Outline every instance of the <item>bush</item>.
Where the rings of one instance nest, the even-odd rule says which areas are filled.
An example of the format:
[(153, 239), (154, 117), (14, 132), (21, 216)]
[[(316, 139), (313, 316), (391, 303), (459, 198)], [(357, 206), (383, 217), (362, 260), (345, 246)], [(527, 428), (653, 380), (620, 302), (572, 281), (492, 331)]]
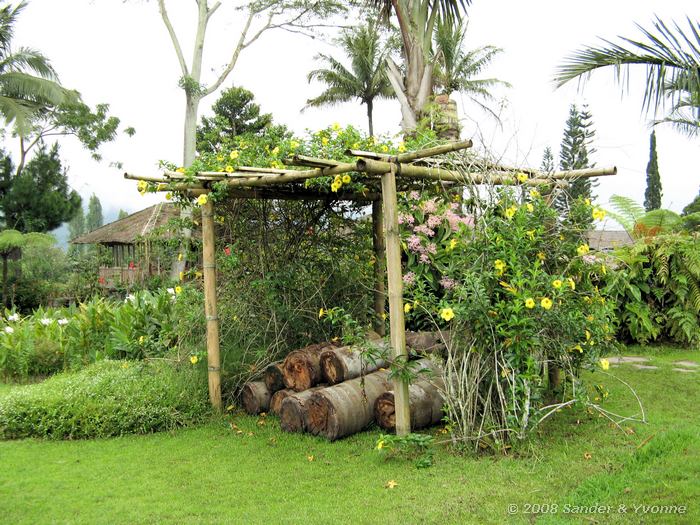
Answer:
[(53, 439), (75, 439), (151, 433), (190, 425), (201, 421), (208, 413), (206, 383), (194, 367), (178, 369), (166, 363), (136, 363), (128, 361), (102, 361), (80, 371), (59, 374), (39, 384), (17, 387), (0, 399), (0, 437), (7, 439), (34, 437)]
[(608, 276), (607, 292), (618, 303), (619, 338), (628, 342), (645, 343), (666, 341), (682, 345), (700, 345), (700, 234), (674, 233), (647, 238), (633, 245), (618, 249), (615, 254), (619, 262), (618, 269)]

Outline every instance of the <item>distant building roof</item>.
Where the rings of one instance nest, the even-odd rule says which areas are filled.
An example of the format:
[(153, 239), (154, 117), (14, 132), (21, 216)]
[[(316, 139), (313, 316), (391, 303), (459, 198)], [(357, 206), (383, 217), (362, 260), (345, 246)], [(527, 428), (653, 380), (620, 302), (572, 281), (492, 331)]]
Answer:
[(139, 238), (151, 234), (158, 228), (167, 224), (169, 220), (181, 216), (178, 209), (173, 203), (160, 203), (127, 216), (123, 218), (102, 226), (90, 232), (69, 241), (74, 244), (135, 244)]
[(626, 231), (622, 230), (608, 231), (610, 230), (592, 230), (587, 233), (588, 241), (590, 247), (595, 250), (602, 251), (609, 251), (619, 247), (634, 244), (634, 241)]

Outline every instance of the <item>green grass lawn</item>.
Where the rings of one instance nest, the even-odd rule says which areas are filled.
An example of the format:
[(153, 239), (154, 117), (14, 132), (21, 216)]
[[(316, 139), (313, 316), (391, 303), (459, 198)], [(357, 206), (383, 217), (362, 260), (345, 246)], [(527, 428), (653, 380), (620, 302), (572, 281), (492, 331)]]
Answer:
[[(232, 431), (229, 420), (217, 420), (203, 427), (164, 434), (89, 441), (60, 442), (26, 441), (0, 442), (0, 521), (10, 523), (333, 523), (373, 524), (444, 523), (700, 523), (700, 427), (697, 414), (700, 403), (700, 372), (689, 374), (672, 373), (672, 361), (682, 359), (700, 360), (698, 352), (630, 349), (628, 355), (649, 355), (659, 370), (637, 370), (628, 365), (610, 369), (612, 373), (635, 387), (645, 406), (649, 423), (627, 425), (634, 433), (622, 433), (597, 417), (575, 410), (566, 410), (549, 420), (520, 457), (460, 457), (440, 448), (434, 467), (419, 470), (406, 460), (383, 460), (373, 448), (379, 432), (372, 430), (332, 444), (313, 437), (281, 433), (275, 420), (236, 416), (235, 423), (244, 433)], [(610, 407), (622, 412), (634, 409), (635, 400), (621, 383), (599, 372), (587, 377), (611, 390)], [(634, 505), (687, 505), (686, 515), (635, 514)], [(613, 510), (600, 515), (563, 513), (567, 505), (611, 505)], [(557, 514), (525, 513), (527, 505), (557, 505)], [(395, 489), (384, 488), (389, 479), (397, 482)], [(509, 516), (508, 505), (516, 505), (519, 511)], [(628, 513), (618, 513), (618, 505), (627, 505)], [(0, 396), (8, 388), (0, 384)]]

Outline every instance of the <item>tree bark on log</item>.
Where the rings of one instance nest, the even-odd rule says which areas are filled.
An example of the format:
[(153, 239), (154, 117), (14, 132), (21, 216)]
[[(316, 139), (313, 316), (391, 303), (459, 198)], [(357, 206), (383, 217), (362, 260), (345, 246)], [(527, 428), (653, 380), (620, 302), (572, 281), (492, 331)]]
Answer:
[(289, 389), (282, 389), (277, 391), (273, 394), (271, 398), (269, 411), (274, 414), (279, 415), (282, 403), (286, 398), (297, 393), (293, 390)]
[(306, 430), (307, 400), (317, 391), (325, 387), (315, 387), (303, 392), (295, 393), (287, 397), (282, 401), (279, 414), (281, 430), (288, 432), (302, 432)]
[(283, 362), (281, 360), (280, 362), (272, 363), (265, 368), (263, 375), (263, 379), (268, 389), (272, 393), (274, 393), (285, 388), (282, 366)]
[(320, 363), (320, 357), (322, 352), (328, 347), (333, 345), (326, 343), (317, 343), (291, 352), (285, 359), (283, 365), (283, 375), (286, 388), (299, 392), (307, 390), (322, 381), (322, 375)]
[[(441, 393), (444, 388), (444, 384), (440, 375), (430, 379), (423, 379), (409, 385), (409, 403), (411, 418), (411, 426), (412, 430), (424, 428), (439, 423), (443, 417), (443, 411), (444, 399)], [(386, 430), (395, 430), (395, 417), (394, 391), (387, 391), (379, 396), (375, 403), (375, 420), (380, 427)]]
[(272, 395), (263, 381), (257, 381), (255, 382), (248, 382), (243, 387), (241, 395), (243, 406), (246, 412), (252, 415), (256, 415), (262, 412), (266, 412), (269, 408)]
[(424, 331), (416, 332), (406, 331), (406, 344), (411, 354), (429, 354), (435, 352), (439, 352), (445, 349), (445, 345), (450, 343), (451, 331), (446, 331), (430, 332)]
[[(325, 380), (328, 384), (333, 385), (370, 373), (387, 366), (387, 361), (383, 359), (378, 359), (373, 362), (362, 355), (362, 349), (356, 347), (347, 346), (338, 348), (331, 348), (324, 350), (321, 356), (321, 364), (322, 374)], [(387, 345), (377, 345), (385, 349)]]

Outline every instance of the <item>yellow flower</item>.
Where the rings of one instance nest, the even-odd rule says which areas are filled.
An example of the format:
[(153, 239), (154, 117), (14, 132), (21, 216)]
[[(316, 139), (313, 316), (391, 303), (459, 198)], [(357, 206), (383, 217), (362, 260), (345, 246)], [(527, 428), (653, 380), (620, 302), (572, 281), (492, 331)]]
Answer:
[(176, 295), (181, 293), (182, 292), (182, 288), (180, 286), (176, 286), (174, 289)]
[(406, 147), (404, 142), (400, 142), (398, 145), (398, 149), (397, 147), (398, 152), (402, 153), (406, 151)]
[(557, 279), (553, 281), (552, 286), (556, 289), (560, 289), (562, 286), (562, 281), (558, 279)]
[(588, 206), (592, 205), (591, 204), (591, 202), (589, 198), (586, 198), (584, 201), (584, 203)]
[(526, 206), (527, 211), (531, 213), (534, 211), (534, 207), (531, 203), (527, 203)]
[(190, 361), (192, 365), (196, 364), (199, 360), (198, 356), (194, 355), (193, 355), (191, 356), (190, 357)]
[(182, 281), (184, 280), (184, 272), (180, 271), (182, 272), (179, 272), (179, 280)]
[(523, 183), (527, 181), (528, 180), (528, 176), (524, 173), (521, 172), (516, 175), (516, 180), (517, 178), (518, 182)]
[(381, 146), (381, 151), (385, 153), (389, 151), (389, 149), (387, 145), (385, 144)]
[(603, 210), (599, 208), (594, 208), (592, 212), (592, 216), (594, 220), (602, 220), (605, 218), (606, 214), (605, 210)]
[(329, 142), (329, 139), (326, 137), (322, 137), (322, 139), (321, 141), (323, 146), (327, 146)]
[(352, 145), (352, 149), (356, 150), (359, 149), (360, 145), (358, 142), (356, 142)]
[(530, 239), (533, 240), (535, 239), (535, 230), (529, 230), (526, 232)]
[(409, 303), (405, 303), (404, 306), (404, 313), (409, 313), (412, 308), (412, 305)]
[(534, 299), (530, 298), (528, 298), (525, 300), (525, 304), (526, 308), (531, 309), (535, 307), (535, 303)]
[(183, 259), (183, 255), (184, 254), (180, 253), (178, 255), (178, 261), (182, 261)]
[(228, 164), (225, 168), (225, 171), (228, 173), (232, 173), (234, 170), (233, 166), (229, 165)]
[(586, 320), (590, 322), (591, 322), (595, 319), (594, 318), (592, 315), (588, 315), (587, 317), (586, 315)]
[(591, 334), (589, 330), (585, 330), (585, 336), (587, 341), (591, 339)]
[(147, 188), (148, 184), (144, 181), (138, 181), (137, 186), (138, 191), (141, 192), (145, 192)]
[(583, 349), (582, 349), (581, 345), (578, 344), (572, 349), (578, 351), (579, 353), (583, 353)]
[(216, 160), (220, 162), (222, 162), (224, 160), (224, 156), (220, 154), (218, 156), (217, 154)]
[(337, 131), (336, 132), (340, 131), (341, 127), (340, 124), (336, 122), (337, 123), (333, 123), (331, 127), (333, 131)]
[(197, 201), (196, 201), (198, 205), (202, 206), (206, 204), (208, 200), (208, 198), (206, 194), (203, 194), (198, 196)]
[(350, 175), (348, 174), (346, 174), (342, 176), (342, 183), (345, 184), (349, 184), (351, 181), (352, 180)]
[(342, 183), (333, 182), (331, 185), (331, 190), (334, 192), (338, 192), (338, 191), (342, 185)]
[(385, 445), (385, 441), (383, 440), (378, 440), (376, 447), (377, 450), (381, 450)]
[(546, 259), (546, 255), (542, 252), (538, 252), (537, 257), (540, 261), (544, 261)]
[(169, 201), (170, 200), (172, 199), (172, 193), (168, 192), (165, 195), (165, 199)]
[(551, 299), (545, 297), (541, 300), (540, 304), (543, 309), (548, 310), (552, 308), (553, 303), (552, 303)]
[(517, 211), (517, 207), (513, 206), (511, 207), (510, 207), (505, 210), (505, 214), (506, 216), (509, 220), (512, 219)]
[(185, 173), (185, 168), (183, 167), (178, 167), (176, 170), (177, 173)]
[(568, 284), (572, 291), (575, 290), (576, 287), (575, 282), (572, 278), (568, 278), (567, 280), (567, 284)]
[(607, 274), (607, 270), (605, 265), (603, 263), (601, 266), (601, 272), (605, 275)]
[(455, 315), (453, 309), (448, 307), (449, 308), (445, 308), (441, 309), (440, 313), (440, 317), (445, 321), (449, 321), (454, 318)]
[(529, 192), (531, 198), (537, 198), (541, 196), (540, 192), (539, 191), (535, 189), (531, 189)]
[(499, 259), (494, 262), (494, 266), (497, 271), (499, 276), (503, 274), (505, 270), (506, 266), (505, 262)]
[(232, 150), (229, 156), (231, 160), (235, 160), (239, 158), (239, 152), (236, 150)]
[(395, 488), (398, 484), (399, 483), (394, 480), (390, 480), (385, 484), (385, 488), (391, 489)]
[(322, 308), (319, 309), (318, 317), (321, 318), (326, 314), (326, 311)]
[(290, 148), (293, 150), (297, 149), (299, 146), (299, 142), (292, 140), (290, 143)]
[(589, 253), (590, 249), (588, 245), (589, 244), (583, 244), (577, 247), (577, 254), (580, 256), (582, 256), (588, 253)]
[(140, 336), (138, 340), (139, 344), (143, 345), (143, 344), (145, 340), (145, 336), (141, 335), (143, 336)]
[(201, 273), (203, 272), (197, 271), (195, 273), (195, 278), (201, 278), (203, 274)]
[(457, 247), (458, 243), (457, 239), (454, 239), (454, 238), (450, 240), (449, 249), (449, 250), (453, 250)]
[(610, 365), (609, 360), (604, 358), (600, 359), (599, 363), (602, 369), (602, 370), (606, 371), (609, 369)]

